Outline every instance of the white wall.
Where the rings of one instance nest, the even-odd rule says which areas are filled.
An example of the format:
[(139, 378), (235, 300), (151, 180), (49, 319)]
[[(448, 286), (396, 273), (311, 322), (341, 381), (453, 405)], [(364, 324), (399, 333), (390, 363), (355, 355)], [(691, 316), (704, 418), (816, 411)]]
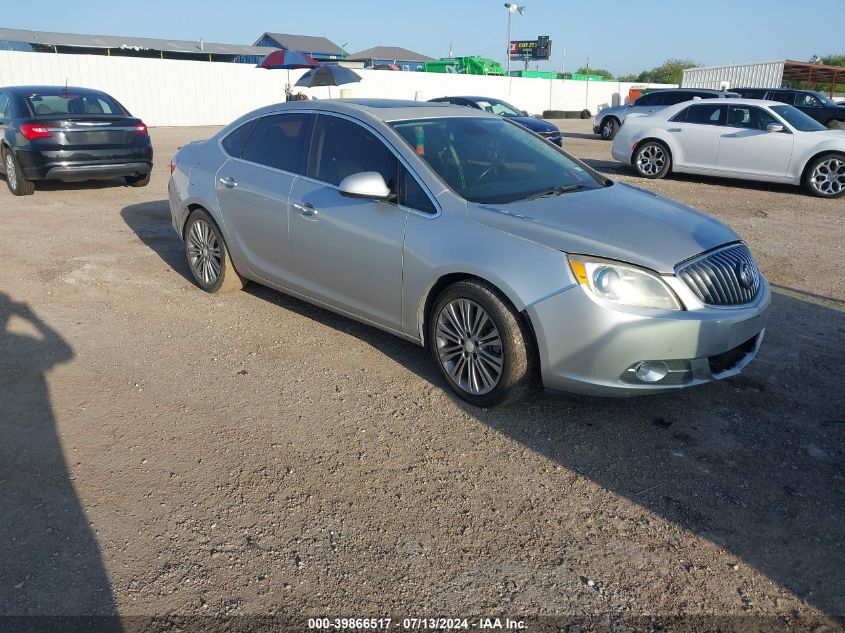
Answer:
[[(38, 84), (83, 86), (103, 90), (121, 101), (133, 114), (152, 126), (222, 125), (255, 108), (285, 100), (285, 82), (294, 83), (305, 71), (264, 70), (241, 64), (117, 57), (0, 51), (0, 86)], [(612, 82), (594, 82), (380, 71), (376, 70), (355, 70), (363, 77), (361, 82), (333, 88), (293, 89), (318, 98), (339, 97), (342, 88), (353, 97), (367, 97), (427, 100), (436, 97), (454, 95), (481, 95), (500, 98), (537, 115), (548, 109), (579, 111), (587, 107), (593, 114), (600, 108), (623, 103), (631, 86), (643, 87), (647, 85)]]

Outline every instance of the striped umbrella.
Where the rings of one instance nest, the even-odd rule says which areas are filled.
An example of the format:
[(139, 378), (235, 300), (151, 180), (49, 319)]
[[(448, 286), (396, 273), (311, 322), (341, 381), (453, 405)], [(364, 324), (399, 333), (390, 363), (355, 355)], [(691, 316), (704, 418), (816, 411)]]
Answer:
[(258, 68), (273, 69), (291, 69), (314, 68), (320, 65), (316, 60), (306, 53), (300, 51), (282, 50), (276, 50), (265, 57), (257, 66)]

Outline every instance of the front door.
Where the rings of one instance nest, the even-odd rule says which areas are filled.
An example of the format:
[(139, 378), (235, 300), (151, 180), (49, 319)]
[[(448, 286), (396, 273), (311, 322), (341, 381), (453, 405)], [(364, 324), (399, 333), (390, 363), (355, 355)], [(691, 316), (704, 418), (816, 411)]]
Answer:
[[(731, 105), (729, 109), (727, 125), (720, 137), (718, 160), (718, 170), (725, 172), (746, 175), (758, 175), (770, 177), (782, 177), (786, 175), (793, 151), (794, 135), (787, 130), (784, 125), (765, 109), (747, 105)], [(769, 132), (766, 127), (770, 124), (776, 124), (784, 127), (782, 132)]]
[(290, 196), (290, 234), (292, 261), (297, 286), (308, 296), (394, 330), (401, 330), (402, 255), (407, 211), (395, 203), (346, 197), (337, 188), (346, 176), (367, 171), (379, 172), (395, 192), (399, 161), (381, 139), (361, 125), (346, 118), (320, 114), (317, 119), (312, 139), (307, 178), (296, 178)]

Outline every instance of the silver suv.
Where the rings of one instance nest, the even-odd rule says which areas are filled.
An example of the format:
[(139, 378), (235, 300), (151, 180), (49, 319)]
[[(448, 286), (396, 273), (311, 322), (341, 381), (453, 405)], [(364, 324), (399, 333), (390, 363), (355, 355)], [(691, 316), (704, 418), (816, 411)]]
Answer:
[(726, 98), (737, 98), (741, 95), (736, 93), (705, 89), (662, 89), (648, 92), (629, 104), (606, 108), (597, 113), (594, 122), (593, 129), (594, 133), (599, 134), (603, 140), (612, 140), (627, 116), (632, 113), (641, 114), (648, 114), (665, 107), (686, 101), (697, 99)]

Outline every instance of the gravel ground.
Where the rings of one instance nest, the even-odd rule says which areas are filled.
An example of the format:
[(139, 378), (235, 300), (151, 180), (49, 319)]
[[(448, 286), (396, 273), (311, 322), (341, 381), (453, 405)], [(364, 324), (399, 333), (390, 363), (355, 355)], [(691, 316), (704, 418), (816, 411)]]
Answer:
[(758, 629), (841, 630), (845, 608), (845, 401), (840, 367), (845, 356), (844, 202), (816, 200), (788, 187), (680, 176), (657, 182), (638, 179), (610, 158), (610, 144), (593, 137), (588, 121), (561, 121), (568, 150), (609, 175), (696, 206), (728, 223), (747, 240), (776, 291), (772, 320), (759, 358), (736, 378), (677, 394), (619, 401), (585, 400), (546, 392), (515, 408), (487, 411), (464, 405), (448, 394), (422, 348), (256, 285), (230, 296), (208, 296), (192, 284), (166, 203), (167, 164), (177, 145), (212, 134), (212, 129), (153, 129), (158, 162), (150, 187), (135, 190), (116, 182), (40, 186), (32, 198), (13, 198), (3, 184), (0, 205), (0, 614), (149, 616), (153, 614), (323, 616), (558, 616), (557, 626), (591, 616), (611, 625), (629, 616), (686, 616), (704, 631), (720, 615), (726, 628), (748, 622)]

